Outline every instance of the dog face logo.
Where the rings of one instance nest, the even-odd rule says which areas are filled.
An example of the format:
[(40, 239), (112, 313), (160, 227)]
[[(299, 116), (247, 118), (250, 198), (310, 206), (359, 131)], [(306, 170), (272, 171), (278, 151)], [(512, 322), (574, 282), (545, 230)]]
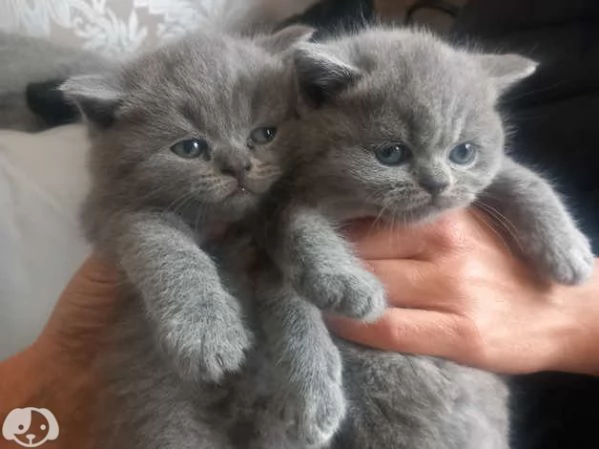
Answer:
[(12, 410), (6, 418), (2, 428), (2, 434), (5, 439), (9, 441), (13, 441), (22, 447), (31, 448), (35, 448), (40, 446), (49, 441), (57, 440), (59, 433), (59, 427), (56, 418), (48, 409), (28, 407), (29, 408), (16, 409)]

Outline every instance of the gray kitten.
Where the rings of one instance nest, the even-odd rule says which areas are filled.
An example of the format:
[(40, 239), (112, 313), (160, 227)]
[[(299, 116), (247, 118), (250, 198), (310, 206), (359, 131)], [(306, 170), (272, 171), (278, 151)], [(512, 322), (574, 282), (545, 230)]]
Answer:
[(227, 375), (239, 370), (254, 339), (236, 297), (224, 286), (214, 257), (204, 250), (232, 225), (251, 217), (263, 197), (283, 172), (278, 132), (283, 135), (296, 123), (293, 73), (284, 61), (287, 48), (310, 35), (313, 30), (302, 27), (291, 27), (273, 35), (251, 39), (213, 34), (198, 34), (148, 54), (110, 73), (76, 77), (67, 81), (61, 89), (79, 106), (88, 124), (92, 143), (90, 166), (93, 184), (83, 216), (88, 238), (121, 269), (124, 278), (122, 309), (105, 362), (109, 388), (100, 395), (107, 401), (101, 409), (105, 426), (100, 442), (104, 448), (228, 448), (228, 438), (204, 411), (207, 403), (218, 401), (222, 392), (203, 383), (222, 381)]
[[(258, 304), (265, 337), (281, 382), (281, 414), (297, 447), (325, 447), (348, 415), (332, 446), (341, 449), (395, 448), (408, 449), (504, 449), (508, 447), (507, 388), (499, 377), (441, 360), (368, 350), (345, 342), (333, 342), (323, 324), (318, 309), (366, 320), (379, 316), (385, 305), (385, 292), (379, 281), (362, 267), (348, 244), (334, 229), (344, 220), (367, 215), (390, 221), (413, 223), (433, 219), (447, 210), (466, 207), (478, 201), (511, 223), (522, 252), (544, 275), (567, 285), (584, 281), (592, 272), (593, 256), (588, 242), (548, 183), (533, 172), (513, 162), (504, 152), (505, 131), (495, 106), (503, 91), (534, 72), (536, 64), (518, 55), (478, 54), (455, 49), (426, 33), (403, 30), (372, 29), (353, 36), (316, 44), (302, 43), (293, 55), (302, 102), (298, 110), (302, 121), (290, 150), (292, 171), (276, 189), (269, 213), (277, 215), (262, 240), (283, 274), (262, 279)], [(273, 430), (258, 447), (285, 447), (282, 443), (272, 443), (282, 436)]]

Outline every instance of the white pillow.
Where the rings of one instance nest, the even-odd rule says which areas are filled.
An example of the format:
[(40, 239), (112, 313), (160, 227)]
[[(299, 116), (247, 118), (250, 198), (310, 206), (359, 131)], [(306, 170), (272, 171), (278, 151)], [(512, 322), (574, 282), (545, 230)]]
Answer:
[(45, 323), (61, 291), (90, 250), (79, 228), (79, 209), (89, 187), (86, 161), (89, 145), (85, 129), (82, 125), (69, 125), (34, 134), (4, 130), (0, 130), (0, 360), (32, 343)]

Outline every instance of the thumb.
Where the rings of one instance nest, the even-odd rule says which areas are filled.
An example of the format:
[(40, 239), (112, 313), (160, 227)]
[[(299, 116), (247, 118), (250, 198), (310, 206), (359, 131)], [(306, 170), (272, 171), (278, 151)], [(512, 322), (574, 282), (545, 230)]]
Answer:
[(56, 348), (61, 352), (76, 353), (82, 353), (92, 349), (97, 345), (103, 329), (108, 325), (113, 322), (116, 312), (119, 287), (119, 275), (117, 270), (94, 253), (84, 262), (63, 291), (39, 340)]

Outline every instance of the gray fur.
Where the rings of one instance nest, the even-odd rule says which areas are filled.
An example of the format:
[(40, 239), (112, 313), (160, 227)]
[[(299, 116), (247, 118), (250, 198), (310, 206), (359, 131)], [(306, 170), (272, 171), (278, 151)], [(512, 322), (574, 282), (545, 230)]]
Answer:
[[(286, 278), (298, 291), (276, 305), (281, 318), (305, 316), (301, 295), (326, 311), (362, 318), (374, 318), (383, 309), (382, 288), (363, 268), (334, 228), (344, 220), (369, 215), (385, 221), (409, 223), (431, 220), (450, 209), (467, 207), (476, 201), (509, 224), (509, 232), (542, 274), (563, 283), (582, 283), (592, 272), (593, 260), (589, 244), (547, 182), (533, 172), (510, 161), (504, 153), (505, 140), (502, 122), (495, 106), (504, 90), (533, 72), (536, 64), (517, 55), (481, 55), (455, 49), (424, 32), (376, 29), (318, 44), (305, 43), (296, 50), (294, 57), (302, 103), (300, 109), (301, 124), (291, 155), (291, 173), (277, 192), (275, 229), (270, 229), (264, 241)], [(368, 350), (341, 342), (348, 416), (333, 446), (342, 449), (396, 448), (401, 449), (455, 448), (504, 449), (508, 447), (507, 389), (499, 377), (443, 361)], [(272, 347), (274, 360), (286, 360), (277, 367), (288, 402), (306, 394), (306, 387), (296, 379), (309, 376), (311, 388), (319, 388), (311, 404), (296, 400), (294, 417), (311, 420), (299, 424), (304, 434), (291, 437), (323, 448), (336, 431), (328, 423), (343, 420), (344, 401), (334, 411), (326, 407), (343, 385), (324, 370), (319, 355), (331, 351), (327, 330), (312, 323), (302, 326), (293, 318), (279, 321), (278, 334), (287, 334)], [(376, 150), (396, 142), (409, 150), (410, 158), (398, 166), (382, 165), (375, 156)], [(473, 162), (461, 166), (449, 160), (449, 151), (467, 141), (478, 151)], [(297, 339), (313, 342), (308, 350)]]
[(262, 344), (273, 364), (273, 375), (277, 381), (273, 387), (274, 393), (270, 401), (272, 405), (271, 414), (256, 423), (259, 437), (255, 444), (256, 448), (277, 448), (281, 447), (300, 448), (318, 446), (330, 439), (337, 430), (346, 410), (346, 401), (343, 389), (341, 357), (323, 322), (318, 309), (296, 293), (292, 286), (278, 275), (270, 275), (258, 279), (257, 300), (258, 320), (265, 336)]
[[(122, 325), (115, 329), (106, 370), (112, 378), (106, 396), (115, 396), (115, 406), (103, 419), (111, 419), (108, 448), (225, 448), (229, 437), (207, 422), (208, 398), (219, 390), (208, 383), (221, 382), (240, 369), (254, 340), (239, 301), (223, 283), (215, 259), (205, 249), (232, 225), (252, 216), (263, 196), (283, 172), (277, 138), (271, 143), (250, 143), (250, 135), (255, 128), (276, 126), (281, 134), (294, 125), (294, 81), (289, 65), (283, 64), (285, 49), (310, 34), (311, 29), (296, 27), (269, 38), (251, 40), (215, 34), (197, 34), (132, 61), (121, 68), (102, 74), (73, 77), (61, 87), (86, 117), (92, 141), (90, 168), (94, 183), (82, 217), (88, 238), (122, 270), (125, 283), (123, 291), (129, 303), (121, 313)], [(206, 139), (211, 150), (193, 159), (182, 158), (169, 149), (175, 142), (192, 137)]]

